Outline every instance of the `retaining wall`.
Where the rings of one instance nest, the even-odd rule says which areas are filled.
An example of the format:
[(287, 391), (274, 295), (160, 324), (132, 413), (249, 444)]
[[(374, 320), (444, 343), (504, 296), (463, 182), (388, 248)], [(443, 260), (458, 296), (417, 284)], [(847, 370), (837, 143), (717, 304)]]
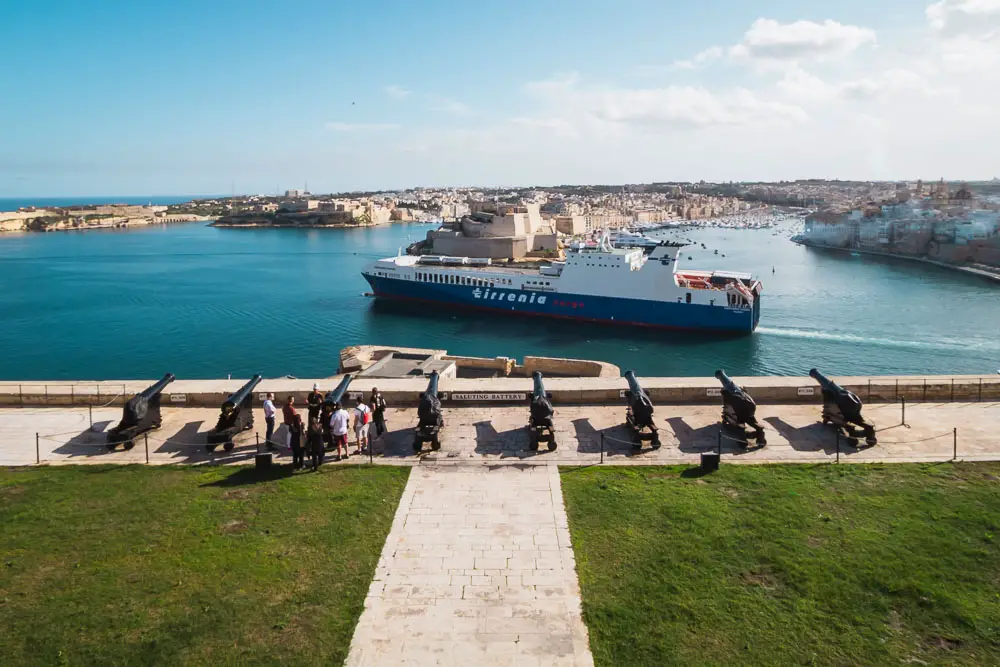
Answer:
[[(1000, 375), (980, 376), (903, 376), (835, 377), (831, 379), (856, 393), (865, 403), (894, 402), (904, 397), (907, 401), (1000, 401)], [(152, 384), (153, 380), (90, 382), (0, 382), (0, 406), (122, 405), (130, 396)], [(484, 379), (442, 378), (439, 389), (446, 404), (490, 405), (519, 404), (526, 401), (532, 390), (531, 378), (504, 377)], [(546, 378), (545, 385), (555, 404), (607, 404), (620, 402), (627, 384), (624, 378)], [(733, 379), (748, 390), (758, 403), (815, 403), (821, 401), (819, 385), (811, 377), (746, 377)], [(638, 378), (655, 404), (718, 403), (720, 384), (713, 378)], [(245, 383), (245, 379), (226, 380), (178, 380), (168, 386), (161, 399), (164, 406), (219, 407), (227, 396)], [(428, 381), (421, 378), (387, 379), (362, 378), (351, 385), (351, 391), (368, 393), (374, 385), (379, 387), (392, 407), (415, 406)], [(339, 377), (322, 379), (267, 379), (258, 384), (255, 395), (274, 392), (278, 401), (283, 402), (292, 394), (300, 405), (316, 382), (325, 393), (340, 381)]]

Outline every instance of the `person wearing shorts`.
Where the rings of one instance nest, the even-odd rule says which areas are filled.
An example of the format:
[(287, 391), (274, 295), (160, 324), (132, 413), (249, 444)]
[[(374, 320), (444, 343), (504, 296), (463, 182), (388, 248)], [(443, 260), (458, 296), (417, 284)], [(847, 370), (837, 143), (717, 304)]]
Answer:
[(350, 418), (348, 413), (337, 403), (330, 418), (330, 428), (333, 439), (337, 449), (337, 460), (341, 460), (341, 448), (343, 448), (343, 458), (348, 458), (348, 430)]
[(360, 454), (368, 445), (368, 433), (371, 420), (371, 409), (363, 402), (363, 397), (358, 397), (354, 412), (354, 430), (356, 438), (356, 454)]

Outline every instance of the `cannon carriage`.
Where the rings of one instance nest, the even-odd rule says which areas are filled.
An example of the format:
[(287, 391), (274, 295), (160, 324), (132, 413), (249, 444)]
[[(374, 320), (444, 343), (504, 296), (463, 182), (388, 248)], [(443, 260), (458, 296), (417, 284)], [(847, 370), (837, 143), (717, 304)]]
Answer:
[(418, 424), (415, 431), (413, 450), (418, 453), (422, 451), (424, 443), (430, 443), (432, 450), (440, 450), (440, 432), (444, 425), (440, 400), (438, 394), (439, 375), (437, 371), (431, 371), (426, 391), (420, 395), (418, 410)]
[(633, 449), (641, 449), (643, 441), (649, 441), (654, 449), (658, 449), (660, 445), (659, 433), (654, 417), (654, 407), (648, 395), (641, 386), (632, 370), (628, 370), (625, 375), (629, 388), (625, 395), (627, 404), (626, 415), (626, 426), (633, 440)]
[(874, 423), (864, 417), (861, 413), (863, 404), (857, 395), (835, 383), (814, 368), (809, 373), (821, 386), (823, 399), (822, 422), (833, 426), (846, 437), (851, 444), (856, 446), (863, 436), (866, 446), (873, 446), (877, 444), (877, 440)]
[(546, 442), (549, 451), (555, 450), (557, 446), (553, 421), (554, 409), (549, 396), (545, 390), (542, 373), (538, 371), (532, 372), (533, 388), (529, 410), (529, 448), (533, 451), (538, 450), (540, 442)]
[(175, 376), (168, 372), (163, 378), (128, 400), (125, 404), (121, 421), (107, 432), (107, 448), (112, 451), (120, 444), (127, 450), (132, 449), (138, 437), (152, 430), (159, 428), (161, 424), (161, 393), (167, 385), (174, 381)]
[(231, 394), (221, 406), (219, 418), (215, 427), (206, 434), (206, 450), (212, 452), (221, 444), (226, 452), (232, 451), (235, 446), (235, 437), (240, 433), (250, 429), (254, 426), (253, 403), (253, 390), (262, 380), (261, 375), (254, 375), (252, 379), (235, 392)]
[(722, 384), (722, 396), (723, 400), (722, 417), (723, 428), (731, 434), (734, 440), (744, 448), (748, 447), (750, 440), (754, 440), (759, 448), (767, 444), (763, 426), (756, 418), (756, 404), (751, 395), (738, 385), (722, 370), (717, 370), (715, 376)]

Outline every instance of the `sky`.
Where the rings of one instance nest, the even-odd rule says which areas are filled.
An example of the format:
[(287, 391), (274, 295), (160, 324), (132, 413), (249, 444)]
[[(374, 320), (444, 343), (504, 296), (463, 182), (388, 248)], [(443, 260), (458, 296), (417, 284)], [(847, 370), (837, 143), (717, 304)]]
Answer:
[(1000, 175), (1000, 0), (674, 1), (508, 0), (504, 2), (287, 0), (133, 2), (60, 0), (0, 0), (5, 63), (0, 72), (0, 197), (228, 193), (269, 193), (307, 186), (313, 192), (475, 185), (485, 186), (796, 179), (987, 179)]

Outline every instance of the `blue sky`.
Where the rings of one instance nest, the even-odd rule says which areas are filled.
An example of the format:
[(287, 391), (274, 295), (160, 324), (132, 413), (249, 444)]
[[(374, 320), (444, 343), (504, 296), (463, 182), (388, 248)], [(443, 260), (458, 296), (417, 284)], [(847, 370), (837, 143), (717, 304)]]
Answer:
[(313, 191), (436, 185), (775, 179), (805, 177), (878, 178), (993, 177), (999, 151), (990, 115), (997, 110), (1000, 56), (1000, 0), (786, 2), (550, 1), (490, 3), (450, 2), (61, 2), (0, 0), (6, 60), (0, 71), (0, 196), (268, 192), (309, 184)]

